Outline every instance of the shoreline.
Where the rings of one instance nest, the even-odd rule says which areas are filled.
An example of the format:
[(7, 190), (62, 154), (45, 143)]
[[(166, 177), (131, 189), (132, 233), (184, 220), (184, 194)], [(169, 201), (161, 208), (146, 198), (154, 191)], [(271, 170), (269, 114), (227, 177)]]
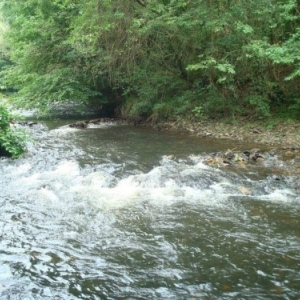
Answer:
[[(97, 117), (95, 113), (93, 116), (85, 115), (77, 116), (78, 123), (82, 124), (78, 128), (85, 128), (84, 123), (92, 121), (92, 119), (97, 120), (103, 119), (125, 123), (137, 126), (143, 126), (162, 131), (169, 131), (196, 136), (204, 138), (236, 141), (240, 143), (251, 143), (265, 145), (278, 148), (300, 149), (300, 121), (290, 120), (284, 120), (276, 118), (267, 118), (263, 120), (253, 120), (248, 117), (232, 119), (202, 119), (198, 120), (194, 118), (190, 119), (181, 118), (172, 120), (158, 121), (152, 119), (144, 120), (134, 120), (125, 116), (113, 117)], [(35, 111), (18, 111), (17, 109), (16, 113), (28, 120), (33, 120), (36, 122), (42, 121), (44, 117), (37, 115)], [(49, 116), (50, 118), (55, 116), (57, 118), (63, 117), (64, 120), (67, 115), (54, 114)], [(6, 103), (3, 98), (0, 103)], [(72, 113), (68, 117), (73, 118)]]
[[(229, 124), (222, 120), (218, 121), (208, 120), (198, 122), (183, 120), (178, 121), (171, 121), (154, 124), (144, 123), (143, 126), (149, 126), (157, 130), (170, 131), (197, 136), (203, 138), (235, 142), (241, 144), (251, 144), (256, 145), (251, 149), (246, 149), (239, 151), (234, 148), (216, 153), (208, 154), (205, 158), (204, 163), (211, 166), (224, 167), (230, 166), (240, 168), (250, 167), (255, 162), (262, 162), (261, 167), (272, 167), (274, 174), (283, 175), (295, 175), (299, 176), (300, 172), (300, 122), (288, 122), (279, 121), (270, 128), (266, 127), (266, 122), (253, 121), (245, 123), (240, 121), (234, 124)], [(274, 176), (275, 180), (279, 180), (279, 176)]]
[[(242, 168), (249, 167), (256, 162), (261, 162), (260, 166), (262, 167), (266, 164), (271, 164), (279, 175), (288, 174), (299, 174), (300, 170), (299, 166), (300, 158), (300, 123), (295, 122), (287, 124), (279, 123), (271, 128), (267, 128), (263, 123), (255, 122), (244, 124), (226, 124), (224, 120), (218, 121), (207, 120), (200, 122), (195, 122), (188, 120), (183, 120), (160, 122), (141, 121), (113, 118), (101, 118), (97, 119), (78, 121), (68, 126), (84, 130), (91, 124), (112, 123), (133, 125), (139, 127), (144, 127), (159, 131), (170, 132), (194, 136), (201, 138), (208, 139), (232, 141), (232, 146), (227, 149), (211, 153), (205, 154), (202, 157), (204, 163), (211, 166), (224, 167), (228, 166)], [(248, 148), (240, 149), (243, 144)], [(253, 143), (252, 147), (248, 145)]]
[(286, 122), (273, 120), (268, 123), (260, 121), (243, 122), (241, 119), (233, 124), (222, 120), (217, 121), (213, 120), (197, 121), (184, 119), (171, 121), (156, 122), (145, 120), (137, 122), (123, 118), (99, 118), (95, 119), (91, 119), (79, 120), (75, 123), (69, 124), (69, 127), (74, 127), (80, 129), (85, 129), (89, 124), (110, 123), (127, 124), (141, 127), (145, 127), (160, 131), (168, 131), (210, 139), (234, 141), (241, 143), (250, 143), (283, 149), (300, 150), (300, 122)]
[[(273, 172), (283, 175), (300, 174), (300, 124), (295, 122), (287, 124), (283, 122), (279, 123), (272, 128), (266, 128), (264, 124), (259, 122), (227, 124), (223, 121), (217, 121), (207, 120), (200, 122), (189, 121), (185, 120), (169, 121), (158, 123), (148, 121), (136, 123), (132, 121), (120, 118), (99, 118), (93, 119), (78, 120), (74, 123), (68, 124), (69, 127), (84, 130), (94, 125), (103, 124), (123, 124), (141, 127), (146, 127), (155, 130), (194, 136), (205, 139), (224, 140), (230, 141), (233, 147), (223, 150), (204, 154), (202, 157), (204, 163), (211, 166), (224, 167), (232, 166), (240, 168), (251, 167), (256, 161), (261, 168), (273, 168)], [(38, 122), (30, 122), (20, 122), (21, 125), (31, 127), (38, 124)], [(235, 146), (236, 141), (239, 145)], [(244, 149), (240, 148), (245, 145)], [(172, 155), (169, 156), (173, 159)]]
[[(215, 163), (236, 164), (241, 162), (263, 160), (270, 156), (276, 155), (285, 161), (290, 161), (298, 166), (300, 162), (300, 123), (295, 121), (291, 122), (285, 122), (272, 120), (272, 126), (267, 126), (268, 123), (261, 121), (244, 122), (241, 120), (233, 124), (227, 123), (223, 120), (216, 121), (212, 120), (208, 120), (197, 122), (193, 120), (183, 120), (158, 122), (148, 121), (135, 122), (124, 118), (98, 118), (100, 119), (82, 120), (68, 126), (84, 130), (91, 124), (108, 123), (127, 124), (139, 127), (147, 127), (158, 131), (171, 132), (181, 134), (194, 136), (205, 139), (230, 141), (234, 146), (226, 151), (220, 151), (217, 157), (211, 159), (210, 155), (208, 161)], [(245, 145), (245, 149), (241, 150), (243, 144)], [(237, 143), (236, 148), (234, 145), (235, 141)]]
[(266, 122), (250, 121), (245, 122), (239, 121), (233, 124), (227, 123), (221, 119), (220, 121), (210, 120), (200, 121), (178, 120), (176, 121), (170, 121), (154, 123), (148, 122), (143, 122), (137, 126), (143, 126), (150, 127), (157, 130), (170, 131), (211, 139), (229, 140), (241, 143), (251, 143), (264, 145), (281, 149), (285, 149), (300, 150), (300, 122), (291, 121), (291, 122), (275, 121), (266, 126)]

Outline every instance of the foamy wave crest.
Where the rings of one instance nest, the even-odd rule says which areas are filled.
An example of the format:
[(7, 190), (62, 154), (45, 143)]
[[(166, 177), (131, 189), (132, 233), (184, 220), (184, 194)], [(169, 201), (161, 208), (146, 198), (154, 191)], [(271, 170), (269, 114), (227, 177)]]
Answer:
[(226, 173), (217, 169), (207, 166), (200, 162), (190, 165), (186, 163), (180, 163), (164, 157), (159, 166), (155, 167), (149, 172), (130, 176), (120, 179), (104, 170), (95, 172), (84, 173), (76, 161), (63, 160), (49, 170), (43, 171), (37, 169), (28, 163), (14, 166), (8, 165), (6, 170), (8, 174), (6, 183), (3, 187), (3, 195), (7, 197), (14, 196), (26, 198), (40, 204), (46, 203), (53, 206), (76, 203), (88, 203), (100, 209), (114, 209), (146, 201), (155, 205), (170, 205), (179, 201), (196, 203), (213, 206), (226, 205), (231, 197), (248, 197), (261, 200), (286, 202), (295, 200), (297, 195), (294, 191), (286, 188), (270, 188), (266, 190), (263, 183), (240, 178), (235, 174)]

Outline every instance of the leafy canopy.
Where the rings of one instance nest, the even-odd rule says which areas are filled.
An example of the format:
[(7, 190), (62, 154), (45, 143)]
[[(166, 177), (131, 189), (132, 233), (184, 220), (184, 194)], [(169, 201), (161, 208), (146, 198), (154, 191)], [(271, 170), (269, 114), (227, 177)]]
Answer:
[(266, 116), (281, 109), (297, 117), (300, 111), (300, 64), (299, 47), (300, 29), (299, 0), (247, 0), (233, 1), (211, 0), (205, 1), (175, 0), (132, 0), (128, 1), (106, 0), (12, 0), (3, 0), (2, 9), (6, 21), (10, 26), (7, 42), (13, 64), (3, 71), (6, 85), (19, 91), (15, 98), (23, 105), (47, 108), (51, 102), (74, 100), (80, 102), (109, 103), (120, 113), (133, 117), (171, 118), (181, 115), (193, 115), (194, 108), (201, 107), (201, 116), (215, 117), (238, 114), (243, 115)]

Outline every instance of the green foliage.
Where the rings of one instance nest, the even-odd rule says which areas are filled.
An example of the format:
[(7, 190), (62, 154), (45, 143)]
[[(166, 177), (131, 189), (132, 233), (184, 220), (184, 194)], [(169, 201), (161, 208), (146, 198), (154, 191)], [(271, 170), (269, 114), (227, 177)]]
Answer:
[(273, 120), (269, 120), (271, 121), (266, 122), (265, 127), (267, 129), (271, 129), (271, 130), (275, 127), (277, 126), (277, 122)]
[(263, 97), (263, 95), (257, 95), (253, 94), (255, 95), (249, 95), (246, 97), (246, 101), (250, 104), (250, 106), (254, 107), (255, 112), (258, 116), (262, 116), (265, 117), (270, 116), (270, 109), (269, 105), (268, 100), (267, 98)]
[(69, 35), (70, 28), (70, 21), (74, 15), (78, 13), (77, 7), (73, 1), (23, 1), (5, 2), (3, 8), (11, 25), (8, 38), (11, 48), (11, 60), (16, 63), (11, 67), (6, 69), (2, 73), (6, 80), (6, 85), (18, 90), (18, 94), (15, 97), (16, 103), (23, 107), (38, 107), (44, 110), (53, 102), (70, 100), (83, 102), (100, 94), (92, 83), (92, 79), (83, 72), (81, 62), (84, 58), (70, 47), (66, 41)]
[(200, 118), (203, 116), (203, 107), (201, 106), (196, 106), (192, 111), (195, 116), (195, 117)]
[(2, 2), (2, 9), (10, 29), (7, 41), (12, 65), (7, 64), (2, 74), (3, 86), (17, 89), (16, 101), (23, 106), (32, 106), (47, 109), (51, 103), (73, 100), (80, 102), (106, 102), (121, 107), (120, 111), (129, 116), (145, 118), (171, 118), (184, 115), (204, 115), (210, 117), (224, 117), (241, 114), (249, 114), (264, 117), (279, 111), (279, 107), (289, 107), (291, 115), (299, 115), (300, 107), (296, 95), (300, 94), (300, 28), (299, 1), (263, 0), (220, 1), (156, 0), (111, 1), (89, 0), (85, 1), (69, 0), (16, 0)]
[(11, 129), (10, 124), (12, 121), (12, 117), (6, 108), (2, 105), (0, 105), (0, 153), (3, 154), (7, 154), (15, 158), (19, 157), (20, 156), (24, 153), (26, 148), (25, 146), (25, 142), (26, 136), (24, 132), (19, 130), (13, 129)]
[(137, 100), (132, 106), (129, 113), (129, 117), (134, 118), (140, 117), (144, 117), (149, 116), (149, 115), (151, 111), (151, 105), (146, 101)]

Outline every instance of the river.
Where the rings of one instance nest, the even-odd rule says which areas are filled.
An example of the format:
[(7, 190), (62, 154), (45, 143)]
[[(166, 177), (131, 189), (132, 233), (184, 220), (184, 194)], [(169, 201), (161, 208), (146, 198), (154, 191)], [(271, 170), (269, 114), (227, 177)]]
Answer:
[(29, 129), (33, 142), (29, 143), (27, 155), (18, 160), (3, 159), (0, 164), (0, 299), (223, 299), (300, 299), (300, 196), (299, 175), (273, 176), (273, 167), (254, 167), (241, 169), (209, 166), (203, 163), (202, 154), (231, 148), (244, 149), (247, 145), (234, 145), (229, 142), (208, 140), (125, 125), (105, 124), (82, 130), (70, 128), (65, 125), (67, 121), (52, 121), (36, 125)]

